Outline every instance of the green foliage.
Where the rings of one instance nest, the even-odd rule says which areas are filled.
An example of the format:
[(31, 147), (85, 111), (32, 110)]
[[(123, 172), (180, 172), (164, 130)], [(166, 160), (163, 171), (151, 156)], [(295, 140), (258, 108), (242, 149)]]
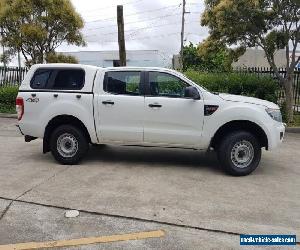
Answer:
[(214, 40), (210, 39), (207, 39), (200, 43), (196, 46), (191, 43), (187, 46), (184, 47), (183, 54), (183, 60), (184, 70), (190, 69), (201, 70), (199, 71), (221, 72), (232, 71), (232, 63), (237, 60), (240, 55), (242, 54), (240, 48), (234, 50), (228, 48), (224, 45)]
[(254, 74), (246, 73), (248, 74), (234, 72), (230, 73), (214, 73), (200, 72), (192, 70), (185, 71), (185, 75), (196, 83), (204, 87), (213, 92), (218, 92), (249, 96), (271, 101), (276, 103), (277, 99), (278, 83), (270, 77), (263, 76), (259, 76)]
[(300, 127), (300, 115), (298, 114), (296, 114), (294, 118), (294, 122), (290, 125), (293, 127)]
[(78, 64), (78, 61), (74, 56), (61, 54), (53, 53), (49, 53), (51, 54), (47, 54), (46, 58), (46, 62), (49, 63), (69, 63)]
[(15, 102), (18, 92), (18, 86), (8, 86), (6, 87), (0, 87), (0, 113), (15, 113)]
[(198, 51), (197, 46), (190, 42), (191, 43), (187, 46), (184, 46), (183, 51), (183, 67), (184, 71), (188, 69), (188, 68), (192, 68), (195, 69), (200, 68), (203, 63), (202, 60), (198, 54)]
[(0, 103), (3, 104), (11, 105), (15, 105), (15, 101), (18, 93), (18, 86), (7, 86), (5, 87), (0, 87)]
[(70, 44), (74, 44), (78, 46), (85, 44), (83, 37), (79, 30), (83, 27), (83, 21), (80, 15), (77, 13), (69, 0), (1, 0), (0, 7), (0, 25), (3, 29), (3, 36), (2, 43), (13, 52), (20, 51), (25, 58), (27, 64), (43, 63), (45, 55), (54, 52), (56, 48), (64, 42)]

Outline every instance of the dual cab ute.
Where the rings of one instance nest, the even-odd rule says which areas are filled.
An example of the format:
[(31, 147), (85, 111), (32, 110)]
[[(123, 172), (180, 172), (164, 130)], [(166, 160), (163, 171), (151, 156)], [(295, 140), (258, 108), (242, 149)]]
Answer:
[(261, 158), (261, 148), (273, 149), (279, 145), (283, 138), (285, 129), (279, 108), (276, 104), (266, 101), (249, 97), (225, 94), (212, 93), (187, 78), (182, 74), (171, 69), (136, 67), (104, 68), (91, 66), (71, 64), (46, 64), (32, 66), (22, 83), (16, 101), (16, 107), (18, 115), (18, 125), (27, 142), (37, 138), (43, 138), (43, 153), (51, 151), (55, 159), (62, 164), (77, 164), (87, 152), (90, 144), (109, 144), (182, 148), (204, 150), (213, 149), (217, 151), (220, 164), (227, 173), (234, 175), (247, 175), (257, 168)]

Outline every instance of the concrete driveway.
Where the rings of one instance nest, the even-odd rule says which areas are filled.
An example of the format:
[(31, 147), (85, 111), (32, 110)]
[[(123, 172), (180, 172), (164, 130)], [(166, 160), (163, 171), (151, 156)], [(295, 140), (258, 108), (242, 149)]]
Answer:
[[(296, 234), (299, 242), (300, 231), (300, 134), (287, 134), (282, 147), (272, 152), (263, 152), (262, 161), (259, 168), (251, 175), (244, 177), (233, 177), (225, 175), (219, 168), (215, 155), (186, 150), (107, 146), (101, 147), (93, 147), (81, 165), (73, 166), (58, 165), (50, 154), (42, 154), (42, 140), (37, 140), (26, 144), (14, 126), (16, 119), (0, 118), (0, 245), (21, 242), (57, 240), (156, 230), (161, 229), (165, 231), (165, 237), (72, 247), (68, 249), (136, 249), (147, 248), (160, 249), (239, 248), (239, 234)], [(68, 209), (81, 210), (80, 217), (70, 219), (64, 218), (64, 212)]]

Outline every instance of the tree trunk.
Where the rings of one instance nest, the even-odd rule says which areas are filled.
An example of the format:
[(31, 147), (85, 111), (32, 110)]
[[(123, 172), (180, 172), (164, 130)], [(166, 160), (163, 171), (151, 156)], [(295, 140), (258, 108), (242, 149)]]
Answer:
[(293, 76), (289, 75), (291, 76), (287, 76), (287, 77), (284, 81), (285, 96), (286, 102), (286, 113), (287, 123), (289, 124), (293, 122)]

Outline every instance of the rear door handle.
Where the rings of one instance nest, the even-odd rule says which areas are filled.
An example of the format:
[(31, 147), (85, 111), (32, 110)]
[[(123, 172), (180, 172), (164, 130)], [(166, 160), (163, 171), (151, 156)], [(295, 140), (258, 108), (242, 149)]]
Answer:
[(32, 93), (31, 95), (32, 97), (36, 97), (36, 93)]
[(149, 104), (148, 106), (151, 108), (155, 108), (155, 107), (159, 108), (163, 106), (159, 104)]
[(105, 101), (102, 101), (102, 104), (106, 105), (110, 104), (108, 105), (114, 105), (114, 102), (109, 100)]

